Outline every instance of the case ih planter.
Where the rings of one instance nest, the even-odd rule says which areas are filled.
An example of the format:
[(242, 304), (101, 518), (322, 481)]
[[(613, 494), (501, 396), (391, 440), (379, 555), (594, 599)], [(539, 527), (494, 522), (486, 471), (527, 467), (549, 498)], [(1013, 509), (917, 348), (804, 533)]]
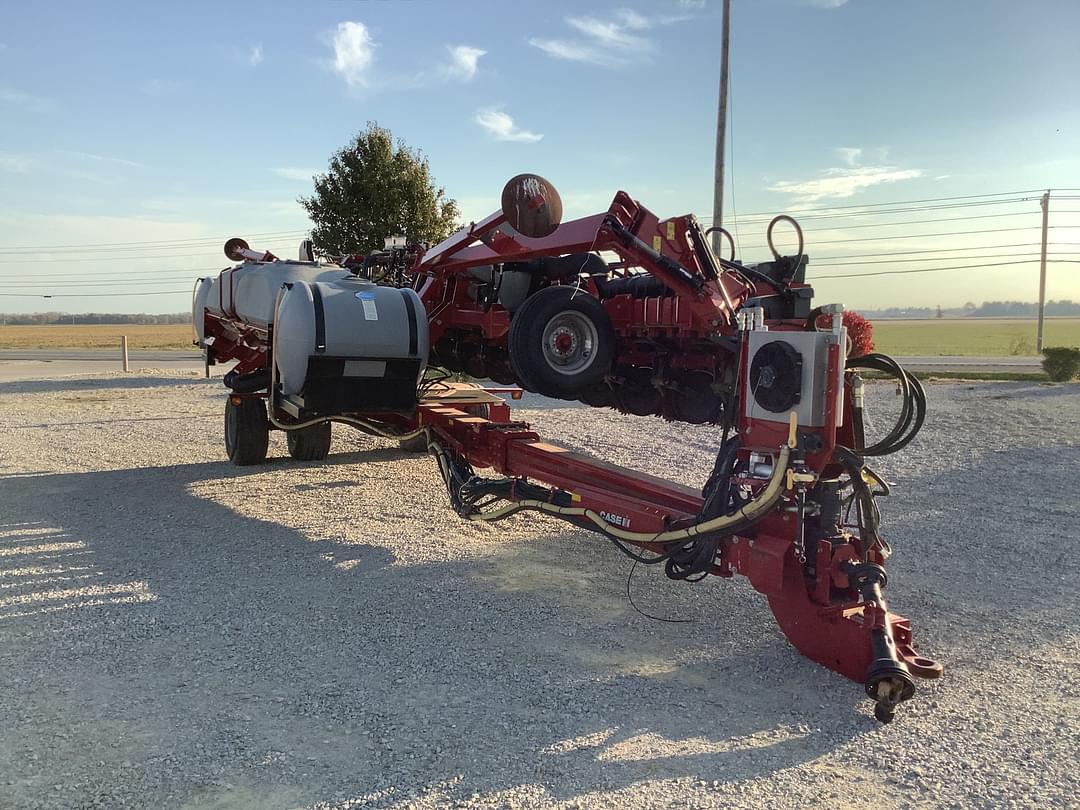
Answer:
[[(767, 231), (784, 222), (799, 235), (799, 252), (751, 265), (716, 256), (692, 214), (662, 220), (621, 191), (603, 213), (561, 224), (560, 197), (547, 180), (524, 174), (506, 184), (501, 210), (430, 248), (400, 240), (384, 251), (335, 264), (310, 260), (287, 262), (231, 239), (226, 254), (241, 263), (197, 284), (194, 304), (197, 339), (211, 362), (237, 361), (224, 381), (232, 390), (226, 404), (226, 450), (238, 465), (264, 460), (269, 429), (287, 430), (290, 455), (308, 460), (326, 457), (333, 421), (401, 441), (404, 448), (429, 450), (439, 465), (453, 508), (466, 520), (495, 522), (523, 510), (541, 511), (603, 535), (625, 554), (678, 580), (744, 575), (766, 597), (784, 635), (807, 657), (864, 685), (879, 720), (890, 721), (898, 704), (914, 696), (916, 677), (938, 678), (942, 665), (915, 652), (909, 621), (889, 611), (882, 594), (890, 548), (880, 533), (876, 498), (889, 490), (865, 460), (900, 450), (915, 436), (925, 417), (925, 397), (918, 381), (883, 354), (849, 358), (842, 306), (813, 307), (800, 229), (790, 217), (777, 217)], [(723, 438), (700, 491), (556, 447), (513, 418), (500, 390), (445, 383), (424, 370), (436, 366), (557, 397), (642, 415), (717, 425)], [(892, 376), (902, 396), (899, 417), (889, 433), (868, 445), (864, 437), (861, 368)]]

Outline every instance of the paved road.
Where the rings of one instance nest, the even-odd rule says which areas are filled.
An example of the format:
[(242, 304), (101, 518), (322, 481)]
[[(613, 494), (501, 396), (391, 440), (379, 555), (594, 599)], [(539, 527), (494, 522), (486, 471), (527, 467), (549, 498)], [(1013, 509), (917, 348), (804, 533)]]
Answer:
[[(122, 364), (119, 349), (0, 349), (0, 379), (7, 380), (26, 378), (53, 377), (95, 372), (121, 370)], [(189, 351), (145, 350), (130, 350), (129, 355), (129, 369), (160, 368), (201, 371), (204, 367), (201, 353)], [(216, 367), (211, 370), (216, 376), (223, 373), (223, 367)]]
[(1037, 373), (1041, 371), (1041, 359), (1036, 356), (1002, 356), (992, 357), (938, 356), (925, 357), (897, 356), (895, 359), (908, 370), (926, 372), (967, 372), (990, 373), (1004, 372), (1021, 373)]

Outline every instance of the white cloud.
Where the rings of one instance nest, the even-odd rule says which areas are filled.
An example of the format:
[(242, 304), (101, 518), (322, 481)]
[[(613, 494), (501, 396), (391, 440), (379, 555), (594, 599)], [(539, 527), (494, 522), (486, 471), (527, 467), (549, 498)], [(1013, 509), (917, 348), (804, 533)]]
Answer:
[(334, 53), (333, 68), (349, 85), (362, 87), (367, 86), (369, 78), (368, 74), (374, 59), (374, 50), (376, 45), (365, 25), (359, 22), (347, 21), (338, 24), (332, 39)]
[(0, 171), (19, 174), (26, 174), (35, 166), (36, 161), (32, 156), (7, 152), (0, 152)]
[(261, 43), (252, 46), (249, 50), (246, 61), (249, 66), (254, 68), (263, 62), (263, 51)]
[(273, 173), (290, 180), (305, 181), (311, 181), (313, 177), (319, 172), (314, 169), (287, 167), (270, 169)]
[(478, 111), (474, 119), (476, 123), (483, 127), (497, 140), (533, 143), (542, 139), (543, 135), (518, 128), (510, 115), (495, 109), (489, 108)]
[(566, 23), (598, 43), (608, 46), (635, 47), (640, 47), (647, 44), (647, 40), (628, 32), (633, 26), (634, 31), (649, 27), (646, 19), (632, 12), (635, 24), (632, 26), (624, 20), (616, 21), (606, 21), (591, 17), (569, 17), (565, 18)]
[(553, 58), (571, 61), (577, 61), (609, 67), (614, 67), (625, 63), (624, 59), (612, 54), (607, 53), (584, 42), (551, 39), (531, 38), (529, 44), (543, 51)]
[(679, 0), (679, 7), (690, 10), (703, 10), (706, 4), (706, 0)]
[(818, 8), (829, 9), (838, 8), (846, 4), (849, 0), (810, 0), (810, 5)]
[(625, 27), (636, 30), (641, 30), (649, 28), (651, 24), (648, 18), (633, 10), (629, 9), (620, 9), (615, 12), (617, 18), (620, 19)]
[[(553, 58), (569, 61), (575, 61), (613, 68), (632, 64), (653, 49), (653, 42), (643, 34), (656, 26), (664, 26), (689, 19), (690, 15), (668, 16), (647, 16), (631, 9), (617, 9), (609, 19), (590, 16), (568, 16), (563, 20), (573, 31), (573, 36), (565, 38), (549, 38), (535, 37), (528, 40), (530, 45), (543, 51)], [(682, 9), (697, 10), (703, 7), (704, 3), (681, 3)]]
[(448, 77), (467, 82), (472, 80), (478, 72), (478, 60), (488, 52), (484, 50), (464, 45), (447, 46), (450, 56), (450, 61), (445, 70)]
[(46, 98), (16, 91), (6, 88), (0, 88), (0, 104), (8, 104), (20, 107), (31, 112), (40, 113), (51, 112), (57, 110), (57, 105), (53, 100)]
[(891, 166), (867, 166), (855, 168), (831, 168), (825, 171), (822, 177), (811, 180), (795, 182), (781, 181), (769, 186), (767, 190), (793, 195), (798, 203), (811, 203), (826, 199), (848, 198), (863, 190), (874, 186), (922, 177), (923, 171), (918, 169), (901, 169)]
[(863, 152), (863, 148), (839, 147), (834, 150), (847, 166), (852, 167), (857, 164)]
[(135, 161), (127, 159), (100, 155), (78, 151), (66, 150), (58, 150), (59, 153), (86, 160), (98, 162), (112, 163), (135, 168), (145, 168), (145, 164)]

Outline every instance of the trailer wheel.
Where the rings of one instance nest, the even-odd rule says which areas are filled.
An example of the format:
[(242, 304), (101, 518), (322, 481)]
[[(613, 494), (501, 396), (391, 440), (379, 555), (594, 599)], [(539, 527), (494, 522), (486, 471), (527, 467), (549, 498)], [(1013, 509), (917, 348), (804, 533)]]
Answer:
[(286, 431), (286, 436), (288, 451), (292, 458), (301, 461), (315, 461), (324, 460), (329, 453), (332, 436), (331, 422), (324, 422), (304, 428)]
[(514, 315), (508, 339), (508, 346), (512, 365), (524, 385), (546, 396), (577, 399), (588, 389), (601, 381), (610, 369), (615, 355), (615, 334), (609, 317), (600, 301), (586, 292), (571, 286), (556, 286), (541, 290), (529, 297)]
[(248, 466), (262, 463), (266, 458), (269, 441), (269, 424), (264, 401), (257, 397), (241, 397), (229, 396), (226, 401), (224, 427), (225, 449), (230, 460), (237, 466)]

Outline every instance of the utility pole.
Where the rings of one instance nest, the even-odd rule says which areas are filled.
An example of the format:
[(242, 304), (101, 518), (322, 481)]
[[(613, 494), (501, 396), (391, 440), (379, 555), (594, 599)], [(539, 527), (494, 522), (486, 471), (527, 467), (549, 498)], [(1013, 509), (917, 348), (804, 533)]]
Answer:
[(1048, 218), (1050, 193), (1048, 189), (1040, 201), (1042, 216), (1040, 270), (1037, 335), (1037, 350), (1041, 355), (1044, 345), (1044, 320), (1047, 252)]
[[(723, 0), (723, 14), (721, 52), (721, 63), (714, 180), (713, 226), (718, 228), (722, 226), (723, 194), (728, 93), (730, 18), (730, 0)], [(719, 255), (721, 251), (721, 233), (715, 230), (712, 235), (713, 252)]]

